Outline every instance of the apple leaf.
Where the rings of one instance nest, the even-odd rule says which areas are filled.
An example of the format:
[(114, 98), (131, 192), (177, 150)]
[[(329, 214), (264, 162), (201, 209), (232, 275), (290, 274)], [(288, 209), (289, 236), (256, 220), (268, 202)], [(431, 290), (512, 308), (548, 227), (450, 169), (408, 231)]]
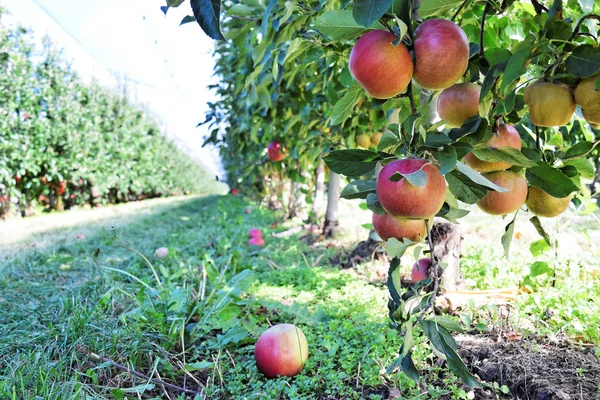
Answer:
[(419, 14), (421, 18), (425, 18), (436, 15), (443, 14), (447, 12), (459, 4), (463, 3), (463, 0), (423, 0), (418, 10)]
[(599, 143), (600, 145), (600, 140), (596, 141), (597, 142), (584, 141), (577, 143), (570, 147), (564, 150), (559, 153), (559, 157), (563, 160), (575, 159), (584, 157), (588, 155)]
[(445, 175), (449, 186), (449, 191), (459, 200), (468, 204), (474, 204), (481, 200), (487, 193), (488, 189), (474, 182), (466, 175), (456, 170), (455, 170)]
[(366, 28), (356, 22), (350, 10), (337, 10), (335, 11), (331, 11), (320, 16), (317, 19), (314, 26), (320, 33), (328, 37), (334, 41), (351, 40), (369, 30), (376, 29), (386, 29), (383, 25), (377, 21), (368, 28)]
[(379, 151), (384, 151), (388, 150), (397, 145), (400, 143), (400, 139), (393, 133), (389, 131), (385, 131), (382, 135), (379, 143), (377, 147), (378, 152)]
[(563, 198), (568, 196), (579, 189), (571, 179), (560, 170), (551, 166), (550, 164), (543, 162), (538, 165), (538, 166), (526, 169), (526, 177), (529, 184), (541, 189), (554, 197)]
[(400, 174), (399, 172), (395, 172), (389, 179), (393, 182), (397, 182), (404, 178), (413, 186), (422, 187), (426, 185), (428, 180), (427, 174), (421, 169), (409, 174)]
[(546, 251), (550, 250), (551, 248), (549, 244), (543, 239), (541, 239), (530, 244), (530, 252), (534, 257), (538, 257)]
[(517, 149), (508, 147), (500, 148), (488, 148), (490, 147), (480, 148), (475, 147), (472, 151), (476, 157), (483, 161), (490, 162), (502, 161), (512, 165), (526, 168), (536, 166), (536, 162), (532, 161), (526, 157)]
[(577, 77), (586, 78), (596, 74), (600, 69), (600, 48), (597, 47), (590, 44), (583, 44), (574, 49), (570, 56), (566, 59), (565, 64), (568, 73)]
[(416, 243), (404, 237), (402, 242), (394, 238), (390, 238), (387, 242), (387, 252), (390, 257), (400, 259), (405, 253), (409, 247)]
[(455, 167), (457, 160), (457, 155), (456, 151), (454, 147), (450, 145), (443, 145), (442, 150), (432, 152), (433, 157), (437, 160), (440, 165), (440, 174), (445, 175), (451, 170)]
[(368, 193), (366, 199), (366, 205), (369, 210), (378, 215), (386, 214), (385, 213), (385, 211), (380, 204), (377, 196), (376, 193)]
[(196, 20), (194, 16), (190, 15), (186, 16), (185, 16), (180, 23), (180, 26), (191, 22), (195, 22)]
[(392, 299), (398, 307), (402, 302), (400, 294), (402, 290), (401, 284), (400, 267), (400, 258), (396, 258), (391, 261), (390, 266), (388, 271), (387, 286)]
[(333, 108), (331, 118), (331, 125), (337, 125), (343, 123), (351, 114), (354, 107), (363, 96), (364, 91), (358, 84), (351, 89), (349, 89), (343, 97), (337, 101)]
[(510, 58), (507, 63), (499, 90), (502, 93), (504, 93), (505, 89), (512, 83), (519, 78), (526, 72), (526, 68), (525, 64), (531, 53), (532, 47), (531, 42), (527, 43), (529, 44), (521, 48), (514, 54)]
[(509, 253), (510, 247), (514, 233), (514, 228), (518, 211), (517, 211), (513, 219), (505, 228), (505, 233), (502, 235), (501, 240), (502, 246), (503, 244), (505, 258), (509, 259)]
[(221, 0), (191, 0), (191, 5), (195, 18), (202, 29), (212, 39), (225, 41), (220, 29), (220, 19)]
[(481, 174), (465, 164), (459, 161), (456, 165), (457, 170), (465, 175), (475, 183), (486, 187), (499, 192), (507, 192), (508, 190), (504, 188), (497, 185), (481, 175)]
[(329, 153), (324, 159), (324, 160), (327, 165), (333, 172), (347, 176), (354, 177), (363, 175), (369, 173), (375, 168), (376, 162), (380, 160), (381, 158), (378, 153), (369, 150), (355, 149), (349, 150), (335, 150)]
[(578, 172), (582, 178), (587, 179), (593, 179), (595, 175), (594, 167), (590, 160), (583, 158), (574, 159), (568, 160), (563, 164), (574, 167)]
[(484, 79), (482, 85), (480, 93), (480, 104), (485, 100), (486, 96), (492, 88), (497, 78), (503, 73), (507, 66), (507, 62), (501, 62), (496, 64), (489, 70)]
[(530, 265), (530, 270), (529, 277), (534, 277), (546, 274), (551, 277), (554, 273), (553, 270), (549, 266), (547, 262), (539, 261), (537, 261)]
[(540, 219), (536, 216), (535, 216), (530, 219), (530, 221), (533, 225), (538, 233), (549, 246), (551, 246), (551, 242), (550, 237), (541, 224), (541, 223)]
[(458, 208), (458, 206), (455, 207), (447, 202), (445, 202), (440, 210), (436, 215), (436, 217), (440, 217), (445, 219), (450, 222), (457, 224), (458, 222), (457, 220), (469, 214), (470, 211)]
[(377, 20), (383, 16), (392, 5), (394, 0), (355, 0), (352, 11), (352, 15), (357, 23), (365, 27), (371, 27)]
[(347, 199), (365, 199), (369, 193), (374, 193), (376, 189), (376, 180), (357, 180), (351, 182), (344, 187), (341, 193), (341, 197)]
[(246, 5), (242, 4), (236, 4), (234, 5), (228, 9), (225, 15), (228, 16), (234, 16), (247, 17), (252, 16), (257, 13), (254, 9)]
[(456, 342), (448, 330), (442, 325), (430, 320), (423, 320), (419, 322), (423, 331), (434, 348), (446, 358), (446, 362), (451, 371), (460, 378), (465, 385), (471, 387), (481, 387), (481, 385), (473, 375), (469, 371), (461, 358), (456, 352), (457, 346)]

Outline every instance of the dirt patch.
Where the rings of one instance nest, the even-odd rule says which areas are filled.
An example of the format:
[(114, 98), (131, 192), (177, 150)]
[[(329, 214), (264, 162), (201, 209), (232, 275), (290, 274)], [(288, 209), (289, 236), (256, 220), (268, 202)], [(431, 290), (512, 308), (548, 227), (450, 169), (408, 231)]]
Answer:
[(367, 239), (369, 240), (362, 241), (343, 259), (339, 263), (342, 268), (353, 268), (358, 264), (362, 263), (366, 261), (372, 261), (376, 257), (380, 257), (383, 253), (380, 249), (382, 243), (371, 239)]
[[(593, 400), (598, 398), (600, 379), (600, 361), (591, 349), (580, 349), (566, 342), (560, 343), (543, 340), (524, 340), (494, 343), (486, 337), (458, 337), (459, 353), (471, 371), (487, 382), (496, 382), (501, 385), (506, 385), (510, 391), (510, 398), (525, 400)], [(482, 399), (487, 397), (475, 397)]]

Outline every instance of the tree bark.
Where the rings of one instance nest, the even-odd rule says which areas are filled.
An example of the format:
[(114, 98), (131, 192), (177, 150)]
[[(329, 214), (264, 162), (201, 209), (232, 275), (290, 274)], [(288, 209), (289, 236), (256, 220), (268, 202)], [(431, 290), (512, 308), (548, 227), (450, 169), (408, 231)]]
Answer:
[(324, 161), (320, 158), (316, 171), (315, 185), (315, 189), (312, 208), (313, 220), (318, 221), (320, 217), (321, 213), (321, 209), (324, 198), (325, 188), (325, 174)]
[(463, 287), (462, 278), (460, 274), (460, 261), (462, 233), (459, 225), (452, 224), (448, 222), (436, 222), (431, 229), (431, 233), (432, 241), (434, 246), (433, 253), (445, 268), (439, 269), (440, 283), (442, 290), (456, 290)]
[(288, 217), (289, 219), (293, 218), (297, 216), (296, 203), (296, 192), (298, 188), (298, 183), (293, 181), (290, 181), (290, 189), (288, 205)]
[(323, 232), (324, 236), (329, 237), (334, 237), (339, 229), (339, 215), (338, 217), (339, 201), (341, 190), (340, 186), (341, 182), (340, 175), (332, 171), (330, 171), (328, 186), (328, 193), (327, 208)]

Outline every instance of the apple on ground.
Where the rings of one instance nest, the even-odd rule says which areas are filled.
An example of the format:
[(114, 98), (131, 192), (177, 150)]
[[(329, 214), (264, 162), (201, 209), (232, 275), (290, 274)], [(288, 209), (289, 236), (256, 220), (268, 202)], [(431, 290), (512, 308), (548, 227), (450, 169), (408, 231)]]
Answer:
[(262, 238), (263, 236), (262, 232), (260, 229), (256, 228), (252, 228), (248, 230), (248, 235), (251, 237), (257, 237)]
[[(405, 219), (428, 219), (434, 216), (441, 208), (444, 202), (446, 194), (446, 180), (440, 173), (439, 169), (429, 161), (424, 159), (413, 159), (407, 158), (393, 161), (384, 166), (377, 177), (376, 192), (380, 203), (384, 210), (393, 217)], [(404, 175), (416, 173), (421, 170), (427, 175), (427, 183), (423, 186), (415, 186), (409, 183)], [(395, 181), (389, 179), (398, 174), (402, 176), (399, 180)]]
[(402, 43), (394, 44), (399, 38), (392, 33), (384, 30), (371, 30), (362, 36), (356, 43), (350, 52), (349, 69), (353, 77), (366, 91), (371, 96), (378, 99), (385, 99), (393, 97), (404, 91), (412, 79), (414, 67), (412, 59), (407, 49)]
[(265, 244), (264, 240), (261, 235), (261, 237), (251, 237), (249, 240), (248, 244), (252, 246), (264, 246)]
[(425, 280), (428, 276), (428, 271), (432, 263), (431, 258), (422, 258), (415, 263), (412, 270), (411, 275), (412, 282), (414, 283)]
[[(522, 146), (521, 139), (517, 130), (512, 125), (502, 124), (498, 126), (497, 132), (495, 132), (491, 139), (484, 143), (488, 148), (499, 148), (508, 147), (520, 150)], [(512, 165), (502, 161), (489, 162), (483, 161), (478, 158), (470, 151), (464, 158), (465, 161), (470, 167), (479, 172), (491, 172), (503, 170), (510, 168)]]
[(415, 64), (414, 79), (423, 89), (438, 90), (447, 88), (458, 82), (467, 69), (469, 56), (469, 41), (465, 33), (458, 25), (451, 21), (443, 19), (430, 19), (420, 24), (414, 35), (414, 46)]
[(268, 157), (271, 161), (277, 162), (281, 161), (287, 157), (287, 154), (281, 144), (282, 143), (276, 142), (278, 141), (274, 141), (269, 144), (267, 149)]
[(562, 198), (557, 198), (552, 196), (538, 187), (530, 186), (528, 194), (526, 204), (530, 212), (537, 216), (550, 218), (555, 217), (565, 212), (568, 208), (572, 198), (572, 195)]
[(268, 378), (273, 378), (277, 376), (286, 376), (291, 377), (300, 373), (307, 361), (308, 357), (308, 344), (305, 336), (299, 328), (292, 324), (280, 324), (267, 329), (259, 338), (255, 346), (254, 355), (257, 367), (262, 374)]
[(508, 190), (507, 192), (498, 192), (491, 190), (477, 203), (478, 207), (485, 212), (492, 215), (505, 215), (516, 211), (524, 204), (527, 197), (527, 183), (524, 177), (516, 172), (508, 171), (498, 171), (485, 174), (482, 175), (495, 184)]
[(458, 83), (442, 91), (439, 96), (437, 104), (438, 113), (441, 119), (445, 121), (446, 127), (455, 128), (461, 127), (466, 120), (479, 114), (479, 100), (481, 87), (474, 83)]
[[(395, 238), (400, 241), (406, 238), (414, 242), (419, 242), (427, 236), (427, 231), (425, 221), (417, 219), (397, 219), (386, 213), (380, 215), (373, 213), (372, 222), (374, 229), (381, 238), (382, 240), (386, 241), (391, 238)], [(430, 227), (433, 220), (431, 218)]]
[(527, 86), (524, 95), (524, 102), (529, 108), (530, 121), (535, 125), (546, 127), (554, 127), (566, 125), (570, 120), (576, 109), (576, 105), (572, 90), (567, 85), (560, 83), (554, 83), (543, 81), (537, 81)]
[(168, 248), (164, 247), (161, 247), (155, 250), (155, 256), (158, 258), (164, 258), (168, 256)]

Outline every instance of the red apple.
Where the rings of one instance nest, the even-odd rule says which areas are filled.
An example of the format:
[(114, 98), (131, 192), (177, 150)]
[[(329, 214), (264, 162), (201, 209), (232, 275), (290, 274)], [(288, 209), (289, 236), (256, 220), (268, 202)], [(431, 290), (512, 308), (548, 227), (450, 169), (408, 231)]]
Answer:
[(481, 87), (474, 83), (458, 83), (442, 91), (438, 99), (437, 107), (440, 118), (445, 121), (446, 127), (455, 128), (461, 127), (468, 118), (475, 116), (479, 114), (479, 100)]
[(264, 239), (261, 237), (251, 237), (249, 240), (248, 244), (254, 246), (264, 246), (265, 244)]
[(231, 189), (230, 193), (233, 195), (237, 195), (239, 194), (239, 190), (237, 189)]
[(427, 236), (425, 220), (397, 219), (387, 214), (378, 215), (374, 213), (372, 217), (372, 221), (374, 229), (381, 238), (382, 240), (386, 241), (391, 238), (395, 238), (401, 241), (405, 238), (417, 243)]
[(482, 175), (494, 183), (508, 190), (507, 192), (498, 192), (490, 190), (477, 204), (480, 209), (489, 214), (496, 215), (505, 215), (516, 211), (525, 203), (528, 192), (527, 182), (523, 176), (517, 173), (510, 171), (498, 171)]
[(281, 161), (286, 158), (287, 154), (286, 155), (285, 149), (282, 149), (282, 144), (276, 141), (272, 141), (268, 146), (268, 158), (272, 161), (277, 162)]
[(428, 270), (432, 263), (431, 258), (421, 258), (418, 262), (414, 264), (411, 274), (411, 278), (414, 283), (424, 280), (428, 277)]
[(456, 23), (442, 19), (432, 19), (422, 23), (416, 30), (414, 36), (414, 44), (415, 64), (414, 79), (422, 88), (433, 90), (444, 89), (453, 85), (461, 78), (467, 69), (469, 56), (469, 41), (463, 30)]
[(257, 366), (260, 372), (264, 374), (266, 378), (273, 378), (277, 376), (295, 376), (301, 372), (308, 358), (308, 344), (305, 336), (299, 328), (291, 324), (280, 324), (272, 327), (265, 331), (259, 338), (255, 347), (254, 354)]
[(394, 46), (393, 42), (399, 38), (389, 31), (381, 30), (372, 30), (363, 35), (355, 44), (350, 54), (349, 67), (351, 73), (354, 78), (367, 92), (370, 96), (380, 99), (385, 99), (393, 97), (404, 91), (410, 82), (413, 74), (414, 66), (410, 55), (403, 43)]
[[(389, 162), (379, 173), (376, 185), (376, 192), (381, 205), (387, 213), (396, 218), (409, 219), (427, 219), (433, 217), (441, 208), (444, 202), (446, 194), (446, 181), (436, 166), (423, 159), (403, 159)], [(413, 173), (423, 170), (427, 176), (427, 183), (421, 187), (410, 184), (405, 177), (395, 182), (389, 179), (398, 172), (402, 176)]]
[(248, 235), (252, 238), (262, 238), (263, 236), (262, 232), (260, 229), (256, 228), (251, 228), (250, 230), (249, 228)]
[[(521, 150), (521, 139), (517, 130), (513, 126), (506, 124), (500, 125), (492, 138), (485, 143), (486, 146), (492, 148), (498, 148), (509, 147)], [(512, 165), (502, 161), (492, 162), (486, 162), (479, 159), (471, 152), (469, 152), (464, 159), (469, 166), (479, 172), (490, 172), (504, 170), (510, 168)]]

